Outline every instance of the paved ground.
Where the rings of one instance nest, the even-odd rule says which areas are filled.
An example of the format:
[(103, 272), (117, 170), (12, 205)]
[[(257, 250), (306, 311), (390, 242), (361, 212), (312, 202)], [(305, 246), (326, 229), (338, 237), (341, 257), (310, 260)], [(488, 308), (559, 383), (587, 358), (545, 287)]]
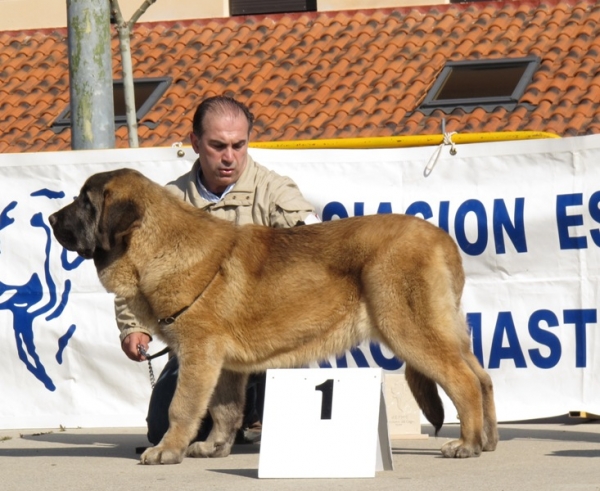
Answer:
[[(396, 440), (392, 441), (394, 471), (378, 472), (374, 479), (258, 479), (259, 444), (237, 446), (233, 455), (224, 459), (187, 459), (179, 466), (139, 466), (135, 447), (148, 446), (143, 429), (102, 429), (0, 430), (0, 489), (10, 491), (40, 489), (44, 491), (73, 490), (134, 490), (147, 491), (168, 489), (179, 491), (208, 489), (212, 491), (271, 490), (283, 491), (320, 489), (361, 491), (380, 490), (490, 490), (581, 490), (600, 491), (600, 421), (562, 418), (534, 424), (500, 424), (501, 441), (496, 452), (483, 454), (480, 458), (462, 460), (444, 459), (438, 450), (446, 440), (458, 436), (457, 425), (446, 425), (439, 436), (418, 440)], [(424, 425), (423, 432), (432, 435), (431, 428)]]

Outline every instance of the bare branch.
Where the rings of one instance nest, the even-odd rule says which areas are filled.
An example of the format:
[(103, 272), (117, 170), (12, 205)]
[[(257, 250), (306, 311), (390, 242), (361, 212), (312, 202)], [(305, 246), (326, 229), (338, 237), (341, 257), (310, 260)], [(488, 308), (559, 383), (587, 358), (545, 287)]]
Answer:
[(145, 0), (142, 4), (138, 9), (133, 15), (129, 21), (128, 23), (130, 28), (134, 25), (142, 14), (146, 12), (146, 11), (150, 6), (156, 2), (156, 0)]
[(116, 22), (116, 29), (118, 34), (122, 65), (123, 81), (125, 104), (129, 141), (130, 147), (135, 148), (139, 146), (138, 137), (138, 128), (135, 103), (135, 94), (130, 42), (131, 33), (136, 22), (140, 17), (157, 0), (145, 0), (128, 22), (125, 21), (120, 8), (118, 0), (109, 0), (111, 8), (111, 12)]
[[(119, 40), (119, 45), (121, 57), (123, 86), (124, 90), (125, 108), (127, 123), (129, 142), (131, 148), (139, 148), (138, 127), (135, 103), (135, 93), (133, 71), (131, 54), (130, 39), (132, 29), (135, 21), (126, 22), (123, 17), (118, 0), (110, 0), (111, 10), (116, 22), (116, 28)], [(147, 0), (138, 10), (136, 19), (156, 0)]]

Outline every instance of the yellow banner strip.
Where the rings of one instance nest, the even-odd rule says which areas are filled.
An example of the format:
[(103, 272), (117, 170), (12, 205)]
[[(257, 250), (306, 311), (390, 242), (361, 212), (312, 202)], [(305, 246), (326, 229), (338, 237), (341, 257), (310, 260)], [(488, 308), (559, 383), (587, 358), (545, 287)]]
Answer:
[[(280, 149), (362, 149), (411, 147), (440, 145), (443, 141), (445, 135), (438, 135), (397, 136), (387, 137), (357, 138), (324, 139), (264, 142), (252, 142), (248, 145), (253, 148)], [(458, 133), (451, 135), (452, 141), (456, 144), (461, 144), (520, 140), (552, 138), (560, 138), (560, 136), (551, 133), (535, 131), (517, 131), (513, 132), (497, 132), (462, 134)]]

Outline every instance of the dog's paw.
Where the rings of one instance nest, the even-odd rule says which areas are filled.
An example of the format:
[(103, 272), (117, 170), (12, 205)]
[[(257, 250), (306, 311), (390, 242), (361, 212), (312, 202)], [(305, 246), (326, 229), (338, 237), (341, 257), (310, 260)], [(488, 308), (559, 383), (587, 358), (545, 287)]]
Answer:
[(461, 458), (478, 457), (481, 452), (481, 446), (476, 446), (470, 445), (466, 443), (462, 439), (450, 441), (443, 445), (441, 449), (442, 454), (446, 457), (451, 458)]
[(211, 458), (227, 457), (231, 451), (231, 444), (215, 442), (201, 441), (203, 442), (195, 442), (190, 445), (187, 450), (186, 455), (190, 457)]
[(494, 451), (496, 448), (499, 440), (499, 436), (497, 430), (495, 429), (490, 431), (486, 432), (487, 436), (486, 440), (484, 443), (483, 447), (483, 451), (487, 452)]
[(147, 449), (142, 455), (140, 460), (142, 464), (146, 465), (167, 464), (178, 464), (184, 459), (184, 453), (177, 450), (167, 449), (159, 445)]

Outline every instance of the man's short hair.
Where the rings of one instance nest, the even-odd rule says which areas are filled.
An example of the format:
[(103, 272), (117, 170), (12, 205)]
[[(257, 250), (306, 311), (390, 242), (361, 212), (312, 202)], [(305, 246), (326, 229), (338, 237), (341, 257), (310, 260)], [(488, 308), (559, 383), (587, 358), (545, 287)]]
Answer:
[(242, 103), (228, 96), (215, 96), (203, 100), (196, 109), (193, 119), (193, 133), (199, 138), (201, 138), (205, 130), (203, 126), (204, 121), (207, 115), (212, 113), (231, 114), (239, 114), (246, 117), (248, 124), (248, 136), (253, 128), (254, 116), (248, 108)]

